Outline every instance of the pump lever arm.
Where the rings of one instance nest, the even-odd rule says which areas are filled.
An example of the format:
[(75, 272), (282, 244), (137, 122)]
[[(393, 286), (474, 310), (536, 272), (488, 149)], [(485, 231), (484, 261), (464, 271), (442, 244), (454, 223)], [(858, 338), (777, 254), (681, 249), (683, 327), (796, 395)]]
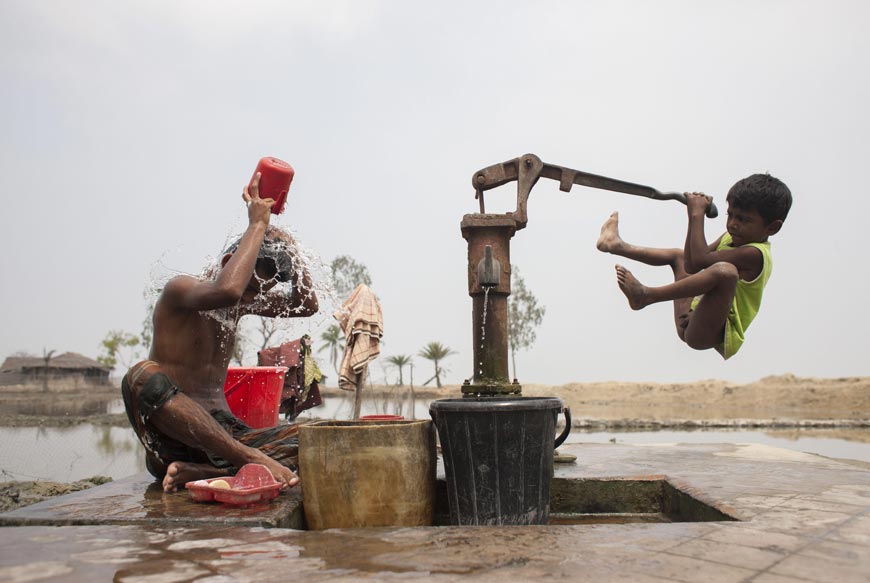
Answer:
[[(676, 192), (661, 192), (651, 187), (566, 168), (544, 163), (541, 175), (560, 182), (560, 191), (569, 192), (573, 184), (641, 196), (655, 200), (676, 200), (686, 205), (686, 197), (684, 193)], [(709, 218), (715, 218), (718, 214), (718, 210), (712, 203), (706, 213)]]
[[(518, 182), (517, 195), (517, 209), (512, 215), (517, 220), (519, 229), (527, 225), (527, 201), (531, 189), (541, 176), (558, 181), (562, 191), (569, 192), (574, 184), (640, 196), (656, 200), (676, 200), (686, 205), (686, 196), (681, 192), (661, 192), (651, 187), (619, 180), (550, 164), (544, 163), (534, 154), (527, 155), (484, 168), (475, 173), (472, 181), (483, 210), (482, 197), (483, 192), (515, 180)], [(709, 218), (718, 217), (718, 210), (712, 202), (706, 213)]]

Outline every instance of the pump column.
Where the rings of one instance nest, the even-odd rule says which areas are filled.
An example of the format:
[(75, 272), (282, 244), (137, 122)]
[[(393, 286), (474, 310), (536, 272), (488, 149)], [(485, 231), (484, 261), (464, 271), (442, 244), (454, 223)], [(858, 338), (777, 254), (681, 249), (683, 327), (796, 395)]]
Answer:
[[(462, 393), (466, 396), (484, 395), (493, 396), (521, 393), (521, 385), (510, 382), (508, 363), (508, 304), (507, 299), (511, 292), (510, 240), (518, 227), (515, 220), (503, 214), (469, 214), (464, 216), (461, 225), (462, 236), (468, 243), (468, 289), (473, 301), (472, 313), (474, 373), (473, 382), (466, 380), (462, 387)], [(500, 276), (497, 284), (489, 287), (488, 295), (478, 278), (478, 267), (485, 258), (487, 245), (491, 248), (491, 258), (500, 264)], [(486, 322), (482, 321), (486, 310)]]

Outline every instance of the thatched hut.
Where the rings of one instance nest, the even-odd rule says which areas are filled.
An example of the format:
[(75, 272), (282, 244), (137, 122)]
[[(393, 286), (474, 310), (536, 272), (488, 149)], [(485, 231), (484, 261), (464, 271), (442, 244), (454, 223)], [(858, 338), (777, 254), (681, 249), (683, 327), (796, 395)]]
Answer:
[(62, 389), (84, 388), (90, 386), (110, 386), (109, 374), (111, 369), (92, 359), (76, 353), (68, 352), (47, 359), (36, 356), (14, 356), (6, 358), (0, 368), (0, 386), (19, 385), (48, 385)]

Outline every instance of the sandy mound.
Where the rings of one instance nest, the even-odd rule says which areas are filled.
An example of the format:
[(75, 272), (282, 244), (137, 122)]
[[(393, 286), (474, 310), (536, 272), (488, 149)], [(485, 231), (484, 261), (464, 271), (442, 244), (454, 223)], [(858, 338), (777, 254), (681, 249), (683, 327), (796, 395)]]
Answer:
[(802, 378), (787, 374), (779, 376), (770, 376), (748, 384), (736, 384), (715, 380), (671, 384), (610, 382), (594, 383), (575, 383), (559, 386), (525, 385), (523, 394), (529, 396), (557, 395), (570, 407), (574, 417), (606, 420), (627, 419), (643, 419), (656, 420), (681, 419), (704, 420), (721, 419), (788, 420), (870, 420), (870, 378), (865, 377), (830, 379)]
[[(713, 421), (731, 421), (733, 425), (797, 425), (809, 421), (844, 421), (843, 425), (870, 425), (870, 377), (828, 379), (802, 378), (789, 374), (769, 376), (748, 384), (737, 384), (719, 380), (705, 380), (688, 383), (600, 382), (592, 383), (572, 383), (560, 386), (523, 384), (523, 396), (553, 396), (561, 398), (571, 409), (577, 426), (594, 421), (610, 425), (641, 426), (645, 424), (690, 425), (694, 422), (701, 427)], [(415, 390), (417, 400), (428, 400), (460, 397), (460, 386), (450, 385), (439, 389), (428, 387)], [(408, 388), (377, 386), (365, 388), (364, 399), (387, 399), (407, 396)], [(337, 397), (347, 395), (337, 389), (325, 389), (324, 396)]]

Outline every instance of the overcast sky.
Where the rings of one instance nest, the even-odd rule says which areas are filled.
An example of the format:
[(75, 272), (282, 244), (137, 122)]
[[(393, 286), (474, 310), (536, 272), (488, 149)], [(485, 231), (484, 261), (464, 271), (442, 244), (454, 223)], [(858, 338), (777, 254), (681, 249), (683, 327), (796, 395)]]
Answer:
[[(612, 210), (620, 210), (622, 235), (632, 243), (681, 247), (686, 233), (685, 206), (577, 187), (568, 195), (543, 178), (529, 197), (529, 225), (512, 240), (512, 260), (547, 311), (534, 348), (518, 355), (518, 378), (525, 383), (618, 380), (680, 381), (716, 378), (744, 382), (772, 374), (829, 377), (869, 375), (866, 233), (870, 150), (870, 42), (866, 30), (870, 9), (865, 1), (734, 1), (418, 2), (396, 1), (3, 1), (0, 5), (0, 186), (1, 196), (0, 358), (18, 351), (75, 351), (95, 358), (108, 329), (139, 333), (146, 308), (143, 293), (155, 273), (198, 272), (246, 222), (240, 192), (260, 156), (273, 155), (291, 163), (296, 171), (287, 211), (276, 220), (327, 262), (344, 253), (367, 265), (385, 314), (385, 355), (414, 354), (429, 341), (437, 340), (458, 351), (445, 361), (450, 383), (471, 376), (471, 302), (466, 289), (466, 246), (458, 228), (463, 214), (478, 210), (470, 180), (477, 169), (530, 152), (551, 163), (671, 190), (705, 190), (724, 208), (724, 194), (738, 178), (767, 171), (788, 183), (796, 201), (782, 232), (771, 239), (775, 267), (761, 310), (741, 351), (726, 363), (714, 351), (695, 352), (677, 340), (668, 303), (632, 312), (616, 286), (612, 258), (594, 248), (601, 224)], [(514, 183), (487, 194), (487, 211), (504, 212), (516, 206)], [(670, 270), (627, 264), (645, 284), (668, 283)], [(332, 321), (329, 313), (295, 325), (285, 334), (318, 333)], [(416, 356), (415, 382), (430, 377), (432, 364)], [(710, 242), (724, 231), (724, 213), (706, 226)], [(375, 381), (384, 374), (375, 362)]]

